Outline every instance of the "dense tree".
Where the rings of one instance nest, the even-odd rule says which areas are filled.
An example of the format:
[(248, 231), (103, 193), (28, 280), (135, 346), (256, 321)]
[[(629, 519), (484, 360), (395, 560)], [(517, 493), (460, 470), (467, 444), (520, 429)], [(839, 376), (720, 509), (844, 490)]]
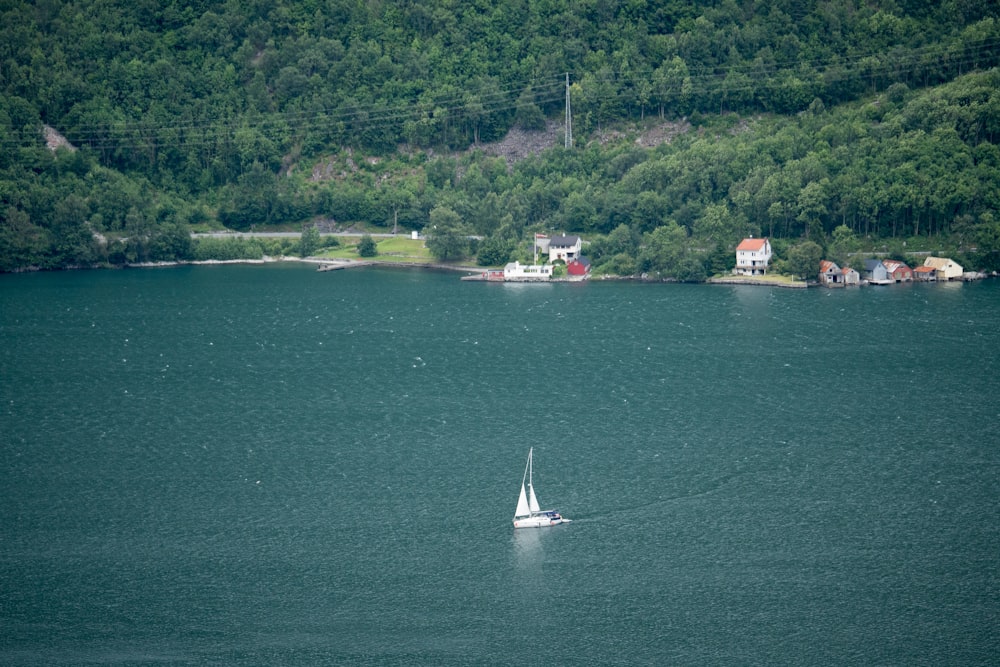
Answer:
[(321, 239), (319, 231), (315, 225), (309, 225), (303, 229), (299, 241), (299, 253), (300, 257), (307, 257), (315, 253), (320, 246)]
[(784, 268), (787, 273), (805, 279), (811, 279), (817, 274), (820, 260), (823, 256), (823, 248), (812, 240), (805, 240), (790, 247), (787, 252)]
[[(497, 233), (511, 212), (518, 237), (526, 225), (594, 236), (594, 258), (626, 268), (644, 253), (637, 239), (676, 223), (698, 246), (672, 264), (675, 277), (697, 275), (695, 265), (749, 233), (814, 241), (832, 253), (843, 252), (830, 236), (844, 225), (860, 244), (871, 237), (912, 239), (953, 236), (986, 248), (1000, 205), (1000, 76), (1000, 12), (992, 3), (820, 2), (764, 5), (749, 0), (610, 3), (524, 2), (491, 11), (471, 11), (441, 0), (389, 7), (379, 3), (146, 3), (12, 0), (3, 6), (0, 34), (0, 267), (57, 266), (191, 255), (177, 232), (200, 210), (199, 224), (244, 229), (262, 225), (300, 226), (314, 216), (386, 228), (427, 228), (435, 210), (450, 211), (467, 223), (463, 233), (484, 236), (483, 256), (501, 257), (512, 236)], [(505, 136), (513, 127), (535, 132), (562, 121), (569, 72), (575, 147), (550, 150), (523, 161), (455, 156)], [(681, 134), (648, 149), (629, 132), (647, 129), (652, 116), (671, 123)], [(79, 150), (44, 148), (46, 125), (63, 133)]]
[(360, 257), (369, 258), (376, 257), (378, 254), (377, 244), (376, 243), (371, 235), (366, 234), (361, 237), (357, 250)]
[(482, 266), (499, 266), (505, 264), (510, 261), (517, 248), (517, 243), (515, 239), (501, 235), (492, 235), (483, 240), (479, 245), (477, 255), (477, 263)]
[(427, 247), (433, 256), (440, 261), (446, 261), (464, 258), (469, 252), (469, 230), (458, 214), (451, 208), (440, 206), (430, 212), (429, 218)]
[(679, 269), (689, 252), (688, 241), (688, 235), (684, 228), (675, 223), (671, 222), (645, 235), (643, 242), (643, 246), (639, 259), (639, 269), (645, 273), (650, 273), (663, 277), (676, 277)]

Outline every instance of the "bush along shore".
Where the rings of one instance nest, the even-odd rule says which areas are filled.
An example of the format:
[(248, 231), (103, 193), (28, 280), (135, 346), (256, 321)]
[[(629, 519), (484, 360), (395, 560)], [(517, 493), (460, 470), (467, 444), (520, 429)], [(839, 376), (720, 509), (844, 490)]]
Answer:
[[(295, 232), (241, 233), (201, 233), (192, 237), (191, 248), (187, 258), (134, 261), (118, 264), (100, 263), (63, 267), (69, 269), (122, 268), (152, 268), (184, 265), (263, 264), (279, 262), (301, 262), (316, 265), (320, 272), (375, 266), (455, 271), (465, 273), (465, 280), (486, 280), (485, 273), (492, 268), (482, 266), (469, 256), (448, 261), (436, 261), (427, 249), (427, 239), (416, 234), (400, 236), (390, 234), (372, 235), (355, 232), (343, 232), (335, 234), (304, 234)], [(546, 282), (577, 282), (582, 279), (625, 280), (654, 283), (681, 282), (729, 285), (751, 285), (799, 289), (820, 285), (815, 277), (794, 276), (776, 272), (755, 276), (734, 275), (730, 263), (722, 262), (726, 272), (707, 275), (708, 266), (684, 280), (664, 272), (613, 273), (606, 269), (582, 277), (565, 275), (564, 268)], [(996, 276), (997, 272), (974, 271), (963, 272), (961, 279), (967, 281)], [(361, 239), (373, 239), (368, 258), (360, 255)], [(528, 260), (537, 261), (537, 256), (529, 258), (526, 248), (522, 247), (521, 254)], [(921, 262), (923, 253), (910, 256), (914, 264)], [(18, 271), (39, 270), (43, 267), (22, 267)], [(788, 265), (779, 257), (775, 264), (781, 268)], [(314, 249), (316, 254), (301, 254)], [(606, 238), (597, 240), (598, 244), (606, 242)], [(274, 255), (266, 254), (265, 250), (274, 251)], [(500, 272), (500, 266), (491, 269)], [(869, 254), (858, 255), (867, 258)]]

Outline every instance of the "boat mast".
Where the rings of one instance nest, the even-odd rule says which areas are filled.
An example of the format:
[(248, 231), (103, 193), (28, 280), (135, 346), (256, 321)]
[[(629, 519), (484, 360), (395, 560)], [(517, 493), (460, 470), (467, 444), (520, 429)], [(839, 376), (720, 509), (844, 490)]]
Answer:
[(528, 470), (528, 499), (529, 509), (533, 516), (541, 511), (538, 501), (533, 488), (533, 482), (532, 478), (533, 474), (533, 448), (529, 449)]
[(529, 455), (528, 459), (526, 463), (526, 467), (525, 472), (522, 478), (522, 487), (524, 487), (526, 478), (528, 480), (528, 484), (530, 487), (530, 474), (532, 454), (531, 453), (532, 449), (529, 449)]
[(529, 449), (529, 454), (527, 466), (528, 470), (528, 485), (529, 489), (533, 494), (532, 473), (532, 465), (533, 447)]

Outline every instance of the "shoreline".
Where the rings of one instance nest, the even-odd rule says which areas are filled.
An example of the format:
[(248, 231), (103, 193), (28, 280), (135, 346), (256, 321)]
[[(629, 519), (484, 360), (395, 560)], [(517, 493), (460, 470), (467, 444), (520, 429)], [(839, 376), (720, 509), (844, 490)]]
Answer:
[[(377, 266), (449, 270), (475, 272), (481, 270), (480, 267), (452, 265), (422, 262), (418, 263), (397, 262), (374, 259), (356, 260), (328, 259), (316, 257), (299, 258), (299, 257), (285, 256), (281, 257), (265, 257), (258, 259), (206, 260), (184, 260), (153, 262), (139, 262), (122, 265), (120, 268), (163, 268), (178, 266), (198, 265), (200, 266), (246, 264), (256, 265), (271, 264), (286, 262), (318, 265), (317, 270), (321, 272), (369, 266)], [(115, 267), (94, 266), (92, 267), (69, 267), (81, 269), (119, 268)]]
[[(346, 269), (373, 266), (410, 269), (439, 270), (469, 273), (461, 280), (473, 282), (488, 282), (477, 275), (489, 267), (446, 264), (430, 262), (403, 262), (374, 259), (334, 259), (311, 256), (305, 258), (290, 256), (272, 257), (266, 256), (258, 259), (204, 260), (181, 260), (150, 262), (139, 262), (116, 265), (69, 266), (58, 269), (45, 269), (38, 267), (26, 267), (9, 273), (31, 273), (48, 271), (118, 269), (143, 268), (165, 268), (183, 266), (233, 265), (238, 264), (260, 265), (287, 262), (317, 265), (317, 272), (327, 272)], [(817, 282), (787, 281), (763, 278), (716, 276), (694, 284), (719, 285), (741, 285), (795, 289), (805, 289), (824, 286)], [(570, 279), (553, 279), (541, 281), (491, 281), (496, 282), (588, 282), (593, 280), (604, 281), (608, 280), (653, 283), (679, 283), (674, 279), (650, 280), (641, 276), (620, 276), (602, 275)], [(960, 279), (947, 282), (964, 283), (998, 277), (997, 273), (970, 272)]]
[(803, 281), (797, 281), (793, 282), (763, 278), (751, 278), (747, 277), (743, 278), (733, 277), (714, 277), (706, 280), (706, 284), (735, 285), (741, 285), (762, 286), (797, 289), (805, 289), (810, 287), (810, 283)]

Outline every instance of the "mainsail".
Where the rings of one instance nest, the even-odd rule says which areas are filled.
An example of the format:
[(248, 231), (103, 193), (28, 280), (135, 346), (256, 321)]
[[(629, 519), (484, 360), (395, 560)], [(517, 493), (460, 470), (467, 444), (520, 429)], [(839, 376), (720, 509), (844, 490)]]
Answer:
[[(529, 452), (517, 506), (515, 513), (515, 518), (529, 516), (541, 509), (534, 491), (532, 483), (532, 459), (533, 447)], [(526, 482), (527, 484), (527, 495), (526, 492)]]

